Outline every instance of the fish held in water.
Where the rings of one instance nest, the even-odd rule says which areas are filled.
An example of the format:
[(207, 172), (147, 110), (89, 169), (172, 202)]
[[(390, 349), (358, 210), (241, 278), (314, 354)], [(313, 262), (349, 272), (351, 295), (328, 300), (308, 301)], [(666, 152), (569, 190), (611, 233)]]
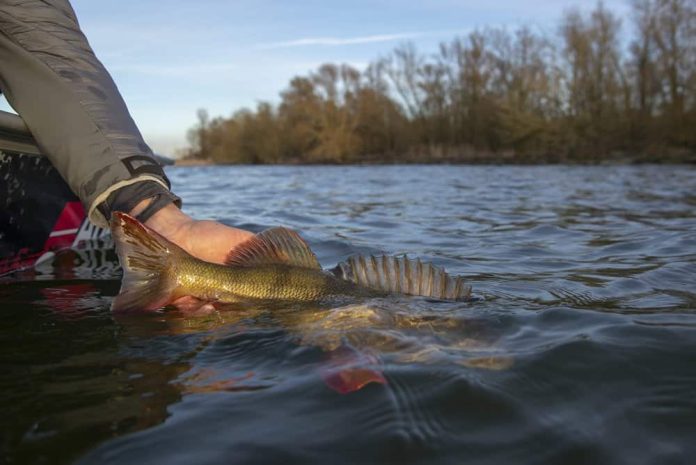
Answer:
[(111, 305), (113, 311), (155, 310), (171, 303), (181, 297), (190, 296), (209, 302), (229, 303), (258, 300), (313, 302), (344, 297), (364, 297), (381, 296), (394, 293), (423, 296), (448, 300), (463, 300), (470, 297), (471, 287), (464, 285), (462, 277), (452, 277), (439, 267), (404, 257), (353, 256), (330, 272), (322, 269), (316, 257), (304, 240), (296, 232), (281, 227), (269, 229), (258, 234), (230, 252), (225, 265), (210, 263), (197, 259), (156, 232), (125, 213), (116, 212), (112, 215), (111, 229), (119, 259), (124, 271), (121, 289)]

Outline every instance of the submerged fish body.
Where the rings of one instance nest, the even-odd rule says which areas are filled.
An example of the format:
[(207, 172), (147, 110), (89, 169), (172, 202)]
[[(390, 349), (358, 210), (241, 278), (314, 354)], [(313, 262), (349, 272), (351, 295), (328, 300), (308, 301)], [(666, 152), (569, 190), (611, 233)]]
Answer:
[(450, 276), (438, 267), (403, 257), (353, 257), (338, 266), (331, 272), (322, 270), (315, 255), (296, 232), (283, 228), (272, 228), (255, 236), (232, 251), (225, 265), (214, 264), (197, 259), (127, 214), (117, 212), (113, 215), (111, 227), (117, 251), (124, 273), (120, 292), (111, 304), (114, 311), (147, 310), (158, 309), (183, 296), (191, 296), (205, 301), (227, 303), (255, 300), (314, 302), (345, 297), (371, 297), (396, 293), (427, 296), (441, 299), (460, 300), (470, 297), (471, 288), (463, 284), (462, 278)]
[[(111, 228), (120, 262), (124, 271), (121, 289), (112, 304), (113, 311), (150, 310), (157, 309), (187, 295), (209, 302), (233, 303), (243, 301), (319, 302), (328, 299), (382, 296), (392, 293), (420, 295), (443, 299), (460, 300), (469, 297), (471, 289), (463, 284), (462, 278), (450, 276), (441, 269), (429, 264), (403, 257), (372, 257), (356, 256), (340, 264), (331, 272), (322, 269), (315, 255), (297, 233), (284, 228), (273, 228), (260, 233), (230, 252), (224, 265), (209, 263), (191, 256), (182, 249), (128, 215), (117, 212), (112, 217)], [(336, 391), (344, 394), (358, 390), (370, 383), (385, 384), (386, 380), (381, 369), (371, 368), (380, 361), (369, 353), (359, 352), (347, 346), (327, 347), (327, 364), (321, 375), (327, 385)]]

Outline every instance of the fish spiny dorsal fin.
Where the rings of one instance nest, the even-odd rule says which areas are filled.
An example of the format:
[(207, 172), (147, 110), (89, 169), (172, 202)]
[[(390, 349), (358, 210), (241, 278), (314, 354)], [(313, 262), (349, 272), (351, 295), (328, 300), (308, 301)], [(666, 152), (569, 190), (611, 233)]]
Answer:
[(253, 237), (231, 251), (225, 261), (226, 265), (248, 267), (253, 266), (275, 264), (282, 264), (308, 268), (321, 268), (315, 255), (304, 240), (295, 232), (289, 229), (281, 227), (274, 227), (266, 230)]
[(381, 257), (356, 255), (341, 263), (334, 269), (334, 273), (342, 278), (368, 288), (387, 292), (421, 296), (451, 300), (463, 300), (469, 298), (471, 294), (471, 287), (464, 284), (463, 278), (449, 275), (441, 268), (434, 265), (405, 257), (394, 257), (382, 255)]

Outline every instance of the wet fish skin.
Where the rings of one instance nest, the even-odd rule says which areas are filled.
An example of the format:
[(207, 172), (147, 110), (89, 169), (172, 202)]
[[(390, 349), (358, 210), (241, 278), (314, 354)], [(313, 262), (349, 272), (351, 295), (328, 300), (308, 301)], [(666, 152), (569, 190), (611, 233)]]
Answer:
[(194, 296), (200, 299), (230, 303), (248, 300), (277, 300), (307, 302), (314, 302), (333, 297), (383, 295), (383, 293), (359, 287), (352, 282), (340, 279), (325, 271), (280, 264), (273, 264), (250, 267), (233, 267), (208, 263), (188, 256), (173, 266), (174, 279), (178, 282), (180, 294)]
[[(285, 247), (260, 257), (269, 250), (264, 250), (243, 258), (249, 262), (264, 260), (268, 263), (248, 265), (220, 265), (199, 260), (125, 213), (117, 212), (113, 215), (111, 227), (117, 251), (124, 273), (120, 292), (112, 303), (112, 311), (150, 310), (158, 309), (185, 295), (212, 302), (231, 303), (249, 300), (280, 300), (310, 302), (341, 296), (358, 296), (384, 295), (384, 292), (367, 289), (322, 270), (318, 265), (316, 258), (299, 236), (288, 230), (283, 230)], [(300, 266), (284, 263), (289, 258), (283, 255), (288, 253)], [(234, 264), (238, 253), (231, 260)]]
[(124, 273), (120, 292), (111, 304), (113, 311), (152, 310), (160, 308), (186, 295), (207, 301), (226, 303), (254, 300), (313, 302), (342, 297), (370, 297), (398, 293), (456, 300), (469, 297), (471, 289), (464, 285), (461, 277), (453, 277), (433, 265), (402, 257), (354, 257), (336, 267), (332, 273), (322, 270), (317, 258), (303, 239), (296, 232), (283, 228), (272, 228), (256, 235), (230, 252), (224, 265), (214, 264), (197, 259), (159, 234), (125, 213), (115, 212), (111, 221), (111, 231)]

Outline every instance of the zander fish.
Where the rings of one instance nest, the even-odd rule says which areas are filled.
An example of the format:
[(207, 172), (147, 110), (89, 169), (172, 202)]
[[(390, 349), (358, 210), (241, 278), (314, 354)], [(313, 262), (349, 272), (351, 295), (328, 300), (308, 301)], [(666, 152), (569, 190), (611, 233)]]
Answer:
[[(189, 296), (210, 302), (227, 303), (254, 301), (319, 302), (347, 298), (374, 297), (397, 293), (453, 300), (470, 298), (471, 287), (464, 285), (462, 277), (451, 277), (442, 269), (426, 263), (401, 257), (353, 256), (330, 271), (323, 270), (313, 252), (298, 234), (285, 228), (273, 228), (256, 235), (230, 252), (224, 265), (214, 264), (197, 259), (127, 214), (117, 212), (112, 216), (111, 229), (120, 263), (124, 271), (121, 289), (112, 304), (113, 311), (154, 310), (171, 303), (180, 297)], [(370, 383), (386, 384), (382, 371), (369, 368), (379, 363), (376, 356), (344, 346), (329, 350), (322, 376), (329, 387), (342, 394), (358, 390)]]
[(117, 212), (112, 216), (111, 229), (118, 256), (124, 272), (121, 289), (111, 305), (114, 311), (150, 310), (158, 309), (184, 296), (191, 296), (208, 302), (229, 303), (252, 301), (274, 301), (317, 302), (335, 299), (385, 296), (392, 293), (424, 296), (448, 300), (462, 300), (470, 297), (471, 287), (464, 285), (462, 278), (449, 276), (444, 270), (433, 265), (402, 257), (353, 256), (330, 271), (323, 270), (314, 254), (304, 240), (295, 232), (281, 227), (269, 229), (258, 234), (231, 251), (225, 265), (210, 263), (198, 259), (125, 213)]

